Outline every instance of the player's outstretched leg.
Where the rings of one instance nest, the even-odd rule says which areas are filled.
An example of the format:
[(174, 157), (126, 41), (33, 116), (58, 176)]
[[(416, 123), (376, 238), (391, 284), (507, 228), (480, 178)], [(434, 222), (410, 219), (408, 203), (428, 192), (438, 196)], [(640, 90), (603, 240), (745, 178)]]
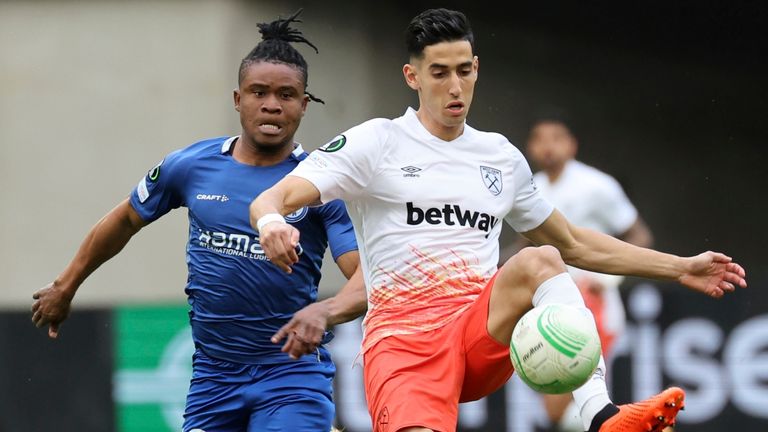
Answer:
[(676, 416), (680, 410), (684, 408), (684, 391), (677, 387), (672, 387), (643, 401), (619, 406), (608, 405), (594, 417), (589, 432), (660, 432), (668, 426), (674, 426)]

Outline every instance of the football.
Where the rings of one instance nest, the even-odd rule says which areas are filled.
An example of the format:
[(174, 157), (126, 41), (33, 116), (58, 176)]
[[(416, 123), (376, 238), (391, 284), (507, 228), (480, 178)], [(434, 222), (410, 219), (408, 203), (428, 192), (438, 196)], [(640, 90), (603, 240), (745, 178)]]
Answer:
[(597, 366), (601, 352), (600, 340), (592, 317), (588, 310), (563, 304), (551, 304), (533, 308), (520, 319), (513, 330), (510, 346), (510, 356), (515, 370), (523, 381), (537, 392), (551, 394), (568, 393), (584, 384), (593, 374)]

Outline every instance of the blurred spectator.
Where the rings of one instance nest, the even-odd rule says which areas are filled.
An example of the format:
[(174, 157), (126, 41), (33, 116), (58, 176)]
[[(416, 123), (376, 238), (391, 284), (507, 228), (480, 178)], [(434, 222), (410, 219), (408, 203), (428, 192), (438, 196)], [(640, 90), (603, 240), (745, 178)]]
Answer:
[[(534, 180), (542, 195), (557, 208), (574, 224), (612, 235), (625, 241), (643, 247), (651, 247), (653, 240), (651, 232), (616, 180), (607, 174), (576, 160), (578, 142), (567, 125), (560, 120), (546, 119), (537, 121), (530, 130), (527, 145), (527, 154), (532, 164), (540, 170), (534, 175)], [(592, 310), (598, 327), (604, 356), (609, 360), (614, 341), (622, 334), (625, 327), (625, 313), (618, 289), (624, 277), (590, 272), (569, 267), (571, 273), (583, 295), (587, 306)], [(581, 431), (582, 426), (570, 394), (543, 396), (546, 411), (554, 431)], [(515, 249), (525, 246), (520, 242)]]

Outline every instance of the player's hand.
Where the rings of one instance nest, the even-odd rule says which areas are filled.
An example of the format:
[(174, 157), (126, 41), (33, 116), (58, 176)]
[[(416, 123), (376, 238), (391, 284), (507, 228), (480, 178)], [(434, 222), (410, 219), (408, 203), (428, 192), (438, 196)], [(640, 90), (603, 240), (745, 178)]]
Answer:
[(314, 352), (320, 344), (324, 335), (327, 325), (330, 312), (325, 304), (321, 303), (313, 303), (296, 312), (290, 321), (274, 334), (270, 340), (274, 343), (278, 343), (284, 339), (286, 339), (281, 351), (288, 353), (291, 358), (296, 359), (304, 355), (309, 354)]
[(743, 288), (747, 286), (745, 278), (746, 274), (745, 271), (739, 264), (732, 262), (732, 258), (720, 253), (708, 251), (693, 257), (688, 258), (688, 269), (679, 279), (680, 283), (696, 291), (699, 291), (714, 298), (721, 298), (725, 293), (734, 291), (736, 286)]
[(49, 325), (48, 334), (50, 338), (57, 338), (61, 323), (69, 316), (71, 303), (73, 296), (55, 282), (52, 282), (43, 288), (37, 291), (33, 295), (33, 303), (31, 308), (32, 314), (32, 321), (38, 328)]
[(263, 226), (259, 233), (259, 241), (266, 255), (270, 261), (289, 274), (292, 272), (291, 266), (297, 262), (299, 258), (297, 251), (297, 247), (299, 242), (299, 231), (289, 223), (273, 222)]

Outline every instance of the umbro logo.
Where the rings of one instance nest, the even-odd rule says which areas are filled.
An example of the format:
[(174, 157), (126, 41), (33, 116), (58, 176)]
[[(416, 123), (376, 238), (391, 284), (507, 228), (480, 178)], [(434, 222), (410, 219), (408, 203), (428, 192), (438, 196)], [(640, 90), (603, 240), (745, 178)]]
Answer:
[(416, 174), (422, 170), (423, 169), (413, 166), (405, 166), (400, 169), (406, 173), (402, 175), (404, 176), (402, 177), (420, 177), (420, 175)]

